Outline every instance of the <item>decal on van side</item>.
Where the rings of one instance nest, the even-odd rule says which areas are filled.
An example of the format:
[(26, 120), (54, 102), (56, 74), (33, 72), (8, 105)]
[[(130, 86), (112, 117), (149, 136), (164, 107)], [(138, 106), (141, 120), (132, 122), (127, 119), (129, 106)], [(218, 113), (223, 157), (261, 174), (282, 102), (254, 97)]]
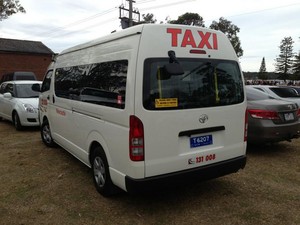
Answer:
[[(171, 34), (171, 43), (172, 47), (178, 47), (179, 42), (178, 44), (179, 37), (181, 38), (181, 42), (180, 47), (185, 47), (190, 46), (193, 48), (204, 48), (205, 46), (209, 49), (218, 50), (218, 45), (217, 34), (215, 33), (199, 31), (196, 33), (189, 29), (185, 30), (183, 35), (181, 35), (182, 33), (182, 29), (176, 28), (167, 28), (167, 33)], [(197, 43), (196, 40), (201, 40)]]
[(66, 114), (66, 112), (62, 110), (58, 109), (56, 109), (56, 113), (62, 116), (65, 116)]

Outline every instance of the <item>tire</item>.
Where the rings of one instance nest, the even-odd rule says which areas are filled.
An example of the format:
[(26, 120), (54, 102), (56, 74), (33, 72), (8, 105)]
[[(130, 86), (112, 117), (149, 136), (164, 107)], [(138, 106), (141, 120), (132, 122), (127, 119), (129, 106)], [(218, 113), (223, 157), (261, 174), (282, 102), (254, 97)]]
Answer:
[(14, 112), (13, 115), (13, 123), (17, 131), (18, 129), (18, 131), (22, 130), (23, 126), (21, 124), (20, 119), (17, 112)]
[(97, 190), (102, 196), (107, 197), (108, 197), (117, 193), (121, 190), (116, 187), (113, 183), (112, 183), (109, 171), (109, 167), (108, 164), (107, 159), (103, 150), (100, 146), (99, 146), (94, 149), (94, 150), (91, 163), (92, 167), (92, 171), (94, 184)]
[(50, 127), (48, 120), (44, 120), (46, 121), (43, 121), (41, 128), (41, 137), (44, 144), (49, 147), (55, 147), (57, 146), (53, 139), (52, 139)]

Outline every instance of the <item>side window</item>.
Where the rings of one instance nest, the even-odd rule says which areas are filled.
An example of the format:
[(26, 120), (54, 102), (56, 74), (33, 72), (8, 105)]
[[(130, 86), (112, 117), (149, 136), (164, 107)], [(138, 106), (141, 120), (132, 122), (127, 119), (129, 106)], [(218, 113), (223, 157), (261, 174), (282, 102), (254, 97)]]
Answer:
[(4, 91), (4, 93), (7, 93), (8, 92), (12, 94), (13, 97), (14, 95), (13, 84), (10, 84), (10, 83), (6, 85)]
[(5, 88), (7, 84), (2, 84), (0, 87), (0, 93), (3, 94), (5, 93)]
[(50, 89), (51, 79), (53, 72), (53, 70), (49, 70), (46, 75), (44, 79), (42, 84), (41, 91), (42, 92), (48, 91)]
[(117, 61), (105, 62), (71, 67), (59, 68), (56, 70), (55, 77), (55, 94), (59, 97), (95, 104), (118, 108), (124, 109), (125, 107), (126, 82), (127, 76), (128, 60), (119, 60)]

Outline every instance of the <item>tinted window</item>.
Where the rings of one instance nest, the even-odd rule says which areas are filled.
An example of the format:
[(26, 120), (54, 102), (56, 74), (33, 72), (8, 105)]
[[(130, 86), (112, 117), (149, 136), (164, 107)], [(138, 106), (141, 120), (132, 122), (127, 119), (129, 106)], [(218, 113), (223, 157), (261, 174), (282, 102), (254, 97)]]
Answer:
[(183, 109), (220, 106), (236, 104), (244, 101), (243, 84), (241, 74), (238, 64), (233, 61), (194, 59), (179, 59), (180, 64), (184, 70), (184, 74), (180, 75), (166, 76), (161, 72), (162, 67), (169, 62), (169, 59), (146, 59), (144, 67), (143, 103), (145, 108), (151, 110), (162, 110)]
[(296, 90), (292, 88), (279, 88), (273, 87), (275, 88), (270, 88), (271, 92), (272, 91), (279, 96), (284, 98), (291, 97), (300, 97), (300, 96)]
[(16, 77), (15, 75), (15, 80), (36, 80), (34, 79), (36, 78), (31, 75), (17, 75)]
[(128, 61), (126, 60), (121, 60), (119, 61), (107, 62), (101, 63), (69, 67), (56, 69), (55, 76), (55, 94), (60, 97), (75, 100), (87, 102), (89, 103), (102, 105), (124, 109), (125, 105), (125, 98), (126, 84)]
[(44, 92), (49, 90), (50, 89), (51, 79), (53, 72), (53, 70), (49, 70), (51, 71), (48, 71), (43, 81), (42, 87), (41, 88), (41, 92)]

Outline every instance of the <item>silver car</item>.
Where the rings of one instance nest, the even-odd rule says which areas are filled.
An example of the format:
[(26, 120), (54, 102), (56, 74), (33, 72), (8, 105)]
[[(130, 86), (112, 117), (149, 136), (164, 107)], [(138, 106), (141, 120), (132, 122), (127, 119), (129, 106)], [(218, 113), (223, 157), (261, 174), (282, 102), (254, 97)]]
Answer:
[(33, 85), (41, 85), (42, 81), (9, 81), (3, 82), (0, 86), (0, 119), (6, 119), (13, 122), (17, 130), (21, 130), (23, 126), (39, 126), (38, 115), (38, 102), (39, 92), (33, 91), (32, 88)]
[(300, 95), (296, 89), (294, 87), (290, 86), (279, 86), (261, 85), (251, 85), (251, 87), (253, 87), (273, 97), (273, 98), (280, 99), (293, 102), (296, 102), (300, 108)]
[(283, 141), (290, 141), (294, 138), (298, 138), (300, 134), (300, 110), (297, 104), (292, 102), (276, 99), (250, 86), (246, 86), (247, 102), (248, 124), (248, 143), (253, 144), (269, 143), (273, 143)]

